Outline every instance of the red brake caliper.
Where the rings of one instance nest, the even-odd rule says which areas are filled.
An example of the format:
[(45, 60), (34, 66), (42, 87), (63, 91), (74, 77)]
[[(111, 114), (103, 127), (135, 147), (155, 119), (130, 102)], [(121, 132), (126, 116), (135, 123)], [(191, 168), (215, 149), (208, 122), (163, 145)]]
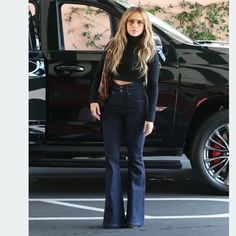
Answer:
[[(217, 157), (221, 155), (221, 152), (215, 151), (213, 150), (211, 153), (211, 158), (213, 158)], [(221, 149), (222, 148), (218, 145), (214, 143), (213, 143), (212, 147), (217, 149)], [(215, 159), (217, 160), (213, 160), (212, 163), (211, 161), (212, 165), (214, 165), (220, 162), (220, 159)], [(222, 140), (221, 141), (218, 137), (216, 140), (216, 142), (217, 142), (221, 144), (223, 143)]]

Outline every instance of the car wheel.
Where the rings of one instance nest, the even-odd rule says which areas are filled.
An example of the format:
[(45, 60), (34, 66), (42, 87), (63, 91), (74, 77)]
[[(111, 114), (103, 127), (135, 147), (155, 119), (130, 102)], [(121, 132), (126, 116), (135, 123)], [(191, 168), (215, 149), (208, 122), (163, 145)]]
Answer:
[(191, 164), (195, 175), (197, 180), (200, 180), (201, 183), (206, 184), (214, 189), (225, 193), (229, 192), (229, 110), (222, 110), (216, 113), (215, 113), (208, 118), (202, 125), (195, 136), (191, 152)]

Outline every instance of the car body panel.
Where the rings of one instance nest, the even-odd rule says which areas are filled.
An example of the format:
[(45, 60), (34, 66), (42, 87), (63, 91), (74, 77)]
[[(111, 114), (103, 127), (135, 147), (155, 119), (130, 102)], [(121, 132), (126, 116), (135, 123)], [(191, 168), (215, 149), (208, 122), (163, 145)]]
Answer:
[[(111, 21), (111, 33), (114, 37), (118, 24), (118, 20), (125, 8), (113, 1), (77, 0), (64, 1), (60, 0), (42, 0), (38, 2), (40, 11), (39, 16), (39, 35), (41, 42), (41, 51), (35, 54), (30, 53), (30, 60), (41, 65), (44, 72), (38, 77), (30, 77), (30, 93), (36, 91), (40, 92), (40, 100), (44, 102), (41, 108), (38, 104), (38, 113), (33, 116), (33, 110), (30, 106), (30, 116), (35, 117), (30, 120), (31, 133), (30, 138), (30, 150), (39, 152), (40, 150), (45, 153), (62, 153), (77, 156), (93, 153), (103, 153), (102, 144), (101, 122), (94, 120), (90, 113), (89, 104), (89, 93), (92, 80), (103, 51), (96, 51), (64, 50), (64, 44), (62, 38), (62, 26), (59, 9), (62, 3), (76, 3), (87, 4), (101, 8), (109, 12)], [(159, 82), (159, 95), (156, 110), (156, 116), (153, 133), (146, 138), (144, 151), (145, 155), (182, 155), (189, 127), (194, 116), (200, 106), (213, 99), (218, 104), (228, 104), (228, 46), (222, 42), (204, 42), (190, 40), (183, 36), (181, 41), (181, 33), (175, 37), (163, 29), (164, 26), (158, 28), (158, 22), (153, 22), (154, 33), (159, 36), (162, 44), (165, 59), (160, 57), (161, 66)], [(38, 87), (33, 90), (37, 79), (39, 80)], [(93, 152), (96, 147), (98, 152)], [(34, 126), (34, 132), (31, 131)]]

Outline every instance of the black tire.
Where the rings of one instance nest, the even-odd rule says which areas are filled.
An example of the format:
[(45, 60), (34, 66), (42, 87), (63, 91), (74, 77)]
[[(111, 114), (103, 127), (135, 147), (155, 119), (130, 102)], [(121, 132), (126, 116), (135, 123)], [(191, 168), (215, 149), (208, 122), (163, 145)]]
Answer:
[(193, 171), (197, 181), (206, 186), (217, 191), (224, 193), (229, 193), (229, 151), (228, 147), (229, 141), (229, 130), (228, 126), (229, 120), (229, 110), (222, 110), (215, 113), (208, 118), (201, 126), (196, 135), (194, 139), (193, 144), (191, 151), (191, 163)]

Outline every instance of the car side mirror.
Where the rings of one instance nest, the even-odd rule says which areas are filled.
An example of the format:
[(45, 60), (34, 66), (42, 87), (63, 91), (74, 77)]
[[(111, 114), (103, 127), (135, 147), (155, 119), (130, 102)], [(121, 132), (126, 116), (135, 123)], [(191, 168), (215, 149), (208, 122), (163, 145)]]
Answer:
[(163, 45), (159, 36), (155, 35), (154, 37), (155, 37), (156, 46), (156, 50), (157, 50), (159, 56), (160, 62), (165, 62), (167, 54), (167, 47)]
[(158, 51), (159, 59), (162, 61), (160, 62), (165, 62), (167, 53), (167, 49), (161, 45), (157, 45), (156, 47), (157, 53)]

